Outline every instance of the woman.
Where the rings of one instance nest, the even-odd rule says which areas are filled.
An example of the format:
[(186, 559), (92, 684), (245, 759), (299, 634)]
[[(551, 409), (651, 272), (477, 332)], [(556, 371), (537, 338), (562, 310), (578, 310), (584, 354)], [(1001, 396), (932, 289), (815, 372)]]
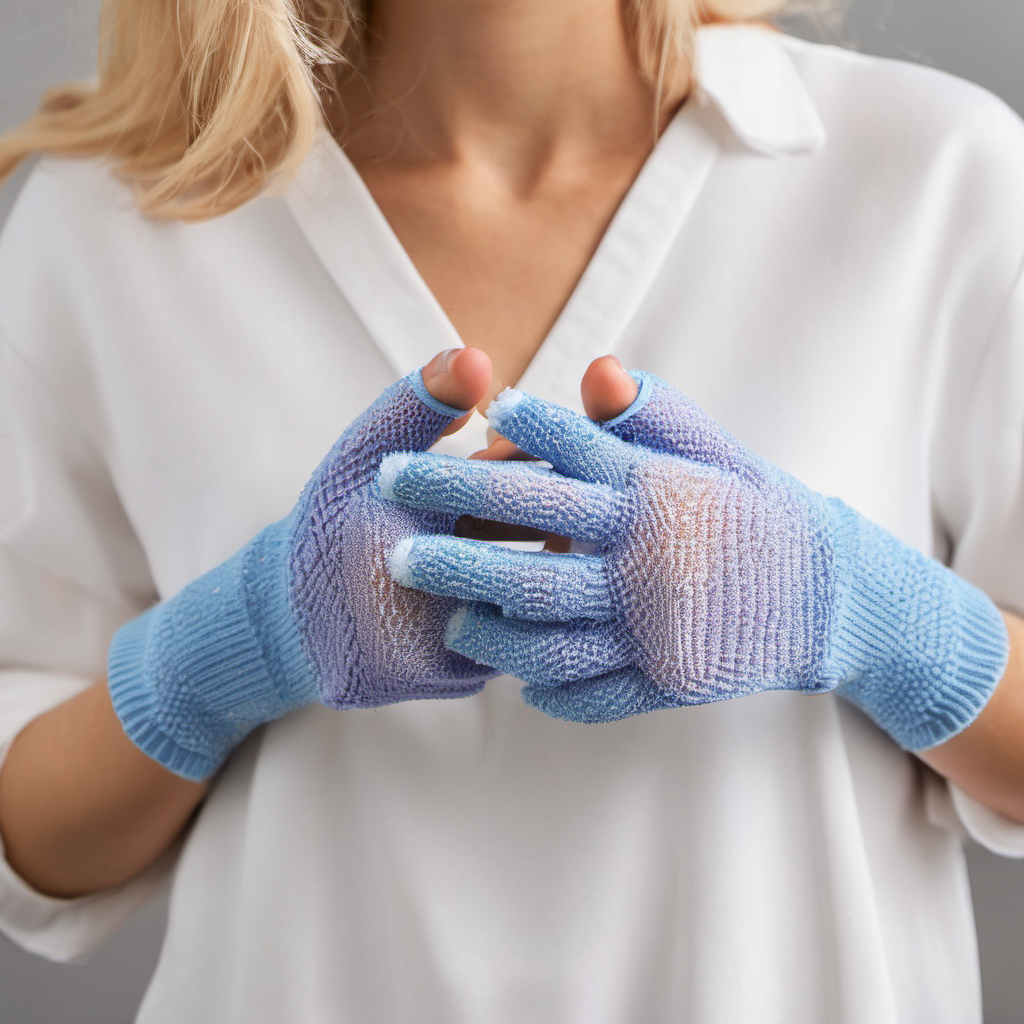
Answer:
[[(969, 1020), (981, 1016), (959, 827), (997, 847), (1021, 849), (1020, 622), (1010, 610), (992, 644), (987, 691), (959, 732), (914, 758), (846, 700), (779, 691), (584, 726), (527, 707), (511, 680), (446, 654), (439, 636), (453, 606), (394, 589), (380, 569), (400, 536), (449, 529), (452, 521), (384, 506), (372, 483), (385, 452), (421, 447), (507, 384), (578, 409), (581, 377), (587, 412), (606, 421), (630, 406), (637, 387), (603, 352), (685, 391), (743, 443), (817, 492), (836, 495), (905, 544), (941, 557), (1004, 608), (1020, 607), (1020, 353), (1024, 140), (1018, 120), (981, 91), (928, 72), (801, 43), (754, 25), (714, 24), (691, 37), (684, 5), (378, 0), (364, 32), (338, 4), (311, 4), (295, 18), (276, 4), (205, 4), (173, 12), (135, 1), (108, 12), (115, 32), (97, 96), (62, 92), (11, 147), (106, 157), (45, 162), (29, 184), (2, 243), (6, 476), (17, 483), (4, 514), (4, 734), (11, 739), (0, 780), (6, 931), (29, 948), (64, 959), (88, 950), (172, 874), (170, 934), (140, 1020)], [(327, 480), (346, 533), (331, 566), (356, 636), (323, 695), (307, 627), (325, 603), (280, 602), (280, 580), (319, 563), (309, 497)], [(219, 701), (222, 680), (253, 658), (266, 685), (254, 707)], [(200, 697), (153, 732), (140, 693)], [(359, 609), (368, 585), (404, 613), (369, 635)], [(265, 630), (223, 633), (223, 614), (285, 608)], [(442, 442), (457, 456), (485, 447), (482, 419)], [(155, 685), (198, 649), (210, 656), (179, 690)], [(452, 699), (423, 702), (422, 665)], [(348, 77), (323, 45), (333, 40), (360, 68)], [(770, 13), (720, 4), (703, 21)], [(332, 131), (319, 133), (310, 66)], [(289, 565), (257, 589), (267, 559)], [(99, 679), (109, 659), (116, 696)]]

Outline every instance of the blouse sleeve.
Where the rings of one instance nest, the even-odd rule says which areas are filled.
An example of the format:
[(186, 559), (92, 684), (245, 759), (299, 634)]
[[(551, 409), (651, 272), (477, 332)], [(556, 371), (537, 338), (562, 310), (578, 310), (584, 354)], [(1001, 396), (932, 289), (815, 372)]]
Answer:
[[(144, 555), (125, 516), (103, 462), (10, 339), (0, 334), (0, 563), (0, 763), (15, 735), (31, 720), (105, 676), (106, 649), (117, 626), (153, 601), (153, 589)], [(76, 900), (52, 899), (32, 890), (0, 856), (0, 930), (27, 950), (57, 960), (73, 960), (87, 954), (160, 889), (174, 857), (170, 855), (126, 885)]]
[[(960, 575), (984, 590), (999, 606), (1024, 617), (1024, 276), (1019, 276), (984, 347), (973, 362), (952, 360), (951, 397), (945, 404), (933, 459), (936, 511), (940, 530), (945, 533), (950, 553), (949, 564)], [(985, 807), (951, 782), (949, 788), (952, 807), (968, 835), (995, 853), (1024, 858), (1024, 827)]]

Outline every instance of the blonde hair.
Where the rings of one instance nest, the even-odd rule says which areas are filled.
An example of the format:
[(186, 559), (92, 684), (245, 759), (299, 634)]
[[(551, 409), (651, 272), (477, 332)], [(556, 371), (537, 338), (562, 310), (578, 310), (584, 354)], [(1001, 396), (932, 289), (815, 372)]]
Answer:
[[(47, 91), (34, 117), (0, 139), (0, 181), (31, 153), (106, 157), (123, 177), (135, 183), (140, 207), (153, 217), (187, 220), (210, 218), (232, 210), (264, 191), (271, 182), (289, 178), (307, 151), (322, 120), (321, 97), (335, 90), (364, 42), (366, 0), (105, 0), (101, 13), (98, 81), (90, 84), (68, 83)], [(788, 0), (623, 0), (640, 70), (658, 87), (689, 59), (694, 27), (702, 21), (734, 21), (767, 17), (790, 5)]]

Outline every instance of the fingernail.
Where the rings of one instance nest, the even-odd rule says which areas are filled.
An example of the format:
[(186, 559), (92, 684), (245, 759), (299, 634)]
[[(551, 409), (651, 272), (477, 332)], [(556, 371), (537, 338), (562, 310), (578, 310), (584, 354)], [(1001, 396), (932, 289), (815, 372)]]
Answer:
[(424, 379), (428, 379), (432, 380), (437, 377), (448, 371), (450, 364), (454, 357), (460, 350), (458, 349), (450, 349), (437, 353), (423, 369)]

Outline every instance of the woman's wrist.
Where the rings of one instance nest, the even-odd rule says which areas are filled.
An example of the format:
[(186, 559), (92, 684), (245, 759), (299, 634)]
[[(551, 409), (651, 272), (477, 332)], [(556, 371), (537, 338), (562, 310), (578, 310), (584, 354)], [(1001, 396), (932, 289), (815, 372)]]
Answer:
[(292, 522), (290, 517), (263, 530), (243, 550), (190, 584), (175, 596), (126, 624), (113, 639), (108, 662), (111, 699), (128, 737), (146, 754), (183, 778), (201, 780), (213, 774), (230, 752), (255, 727), (316, 700), (318, 684), (301, 646), (288, 596), (288, 554)]
[(126, 737), (112, 707), (106, 682), (99, 682), (28, 723), (14, 739), (0, 774), (0, 823), (5, 857), (12, 869), (32, 888), (54, 898), (76, 898), (126, 882), (159, 859), (176, 840), (207, 792), (207, 785), (183, 779), (144, 754)]
[(1000, 610), (1010, 638), (1010, 651), (1006, 669), (991, 698), (971, 724), (946, 742), (919, 753), (920, 757), (934, 769), (988, 808), (1017, 823), (1024, 824), (1024, 745), (1020, 742), (1024, 729), (1024, 620), (1014, 613)]
[(907, 750), (924, 750), (950, 739), (973, 722), (990, 698), (1005, 670), (1008, 651), (1007, 631), (999, 610), (983, 592), (834, 498), (828, 500), (832, 516), (836, 587), (830, 645), (823, 674), (838, 681), (838, 692), (860, 708)]

